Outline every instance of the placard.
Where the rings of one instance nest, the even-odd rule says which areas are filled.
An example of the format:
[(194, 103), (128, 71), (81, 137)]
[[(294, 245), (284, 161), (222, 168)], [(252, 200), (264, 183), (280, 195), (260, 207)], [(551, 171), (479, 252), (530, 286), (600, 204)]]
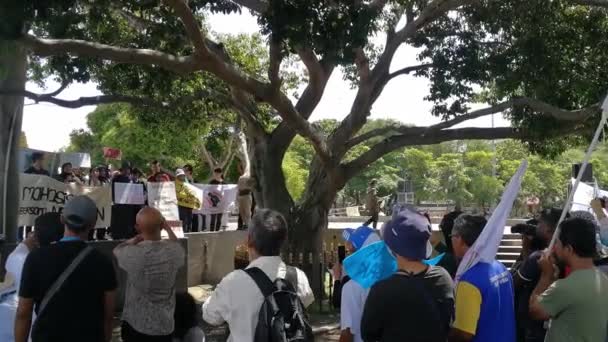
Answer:
[(175, 185), (173, 182), (148, 182), (148, 206), (158, 209), (167, 221), (179, 221), (179, 217)]
[(121, 204), (144, 205), (146, 197), (145, 199), (144, 185), (137, 183), (114, 183), (114, 204)]

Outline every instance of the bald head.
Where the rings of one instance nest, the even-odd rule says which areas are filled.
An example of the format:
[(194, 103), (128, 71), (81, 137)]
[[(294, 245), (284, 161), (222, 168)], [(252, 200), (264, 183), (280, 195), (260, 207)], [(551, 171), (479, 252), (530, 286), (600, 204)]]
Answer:
[(137, 230), (142, 234), (145, 239), (156, 238), (157, 234), (160, 239), (160, 234), (163, 225), (164, 219), (161, 213), (157, 209), (149, 207), (144, 207), (138, 212), (136, 219)]

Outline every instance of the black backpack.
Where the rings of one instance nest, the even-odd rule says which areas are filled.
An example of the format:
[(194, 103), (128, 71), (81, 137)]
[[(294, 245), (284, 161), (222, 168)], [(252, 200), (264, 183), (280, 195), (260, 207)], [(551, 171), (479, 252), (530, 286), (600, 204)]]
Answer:
[(245, 271), (255, 282), (265, 298), (259, 312), (257, 325), (253, 342), (305, 342), (314, 341), (314, 337), (312, 331), (305, 308), (297, 294), (295, 288), (297, 288), (297, 273), (295, 268), (287, 266), (286, 279), (277, 278), (273, 283), (265, 273), (258, 268), (248, 268)]

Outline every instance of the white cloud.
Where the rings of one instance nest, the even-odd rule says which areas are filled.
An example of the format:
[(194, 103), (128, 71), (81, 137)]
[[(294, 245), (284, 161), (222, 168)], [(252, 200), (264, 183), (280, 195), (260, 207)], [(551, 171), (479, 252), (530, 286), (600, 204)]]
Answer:
[[(30, 147), (52, 151), (69, 144), (69, 134), (73, 129), (86, 128), (86, 114), (93, 110), (93, 106), (71, 109), (43, 103), (26, 106), (24, 111), (23, 130), (26, 134)], [(405, 123), (423, 126), (439, 122), (439, 119), (430, 115), (431, 103), (424, 101), (424, 97), (428, 94), (429, 84), (426, 79), (405, 75), (393, 79), (386, 87), (372, 109), (372, 118), (391, 118)], [(330, 79), (322, 100), (310, 119), (315, 120), (326, 118), (343, 119), (350, 110), (356, 91), (351, 89), (348, 82), (343, 80), (341, 72), (337, 69)], [(209, 18), (209, 26), (213, 32), (234, 34), (255, 32), (258, 28), (256, 19), (244, 10), (243, 14), (214, 15)], [(405, 46), (397, 51), (390, 69), (395, 70), (408, 66), (418, 64), (415, 49)], [(67, 88), (59, 97), (66, 99), (75, 99), (82, 96), (93, 96), (101, 94), (91, 82), (87, 84), (75, 84)], [(491, 117), (488, 116), (467, 122), (460, 127), (491, 127)], [(497, 115), (495, 124), (497, 127), (510, 125), (508, 121)], [(35, 92), (45, 92), (29, 82), (26, 88)], [(46, 87), (51, 90), (59, 86), (54, 82), (49, 82)]]

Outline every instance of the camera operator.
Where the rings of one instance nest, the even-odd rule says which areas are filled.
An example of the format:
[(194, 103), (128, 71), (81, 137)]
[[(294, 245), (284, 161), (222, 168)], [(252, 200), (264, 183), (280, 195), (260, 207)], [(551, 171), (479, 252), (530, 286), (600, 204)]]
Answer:
[(518, 337), (518, 341), (533, 342), (543, 342), (545, 337), (546, 332), (543, 321), (537, 321), (530, 318), (529, 313), (529, 299), (540, 278), (541, 273), (538, 262), (542, 255), (542, 250), (548, 246), (558, 223), (562, 210), (557, 208), (541, 210), (538, 219), (538, 226), (534, 230), (532, 225), (523, 227), (513, 226), (515, 230), (522, 229), (522, 240), (523, 248), (521, 257), (522, 261), (513, 273), (516, 303), (518, 330), (523, 336)]

